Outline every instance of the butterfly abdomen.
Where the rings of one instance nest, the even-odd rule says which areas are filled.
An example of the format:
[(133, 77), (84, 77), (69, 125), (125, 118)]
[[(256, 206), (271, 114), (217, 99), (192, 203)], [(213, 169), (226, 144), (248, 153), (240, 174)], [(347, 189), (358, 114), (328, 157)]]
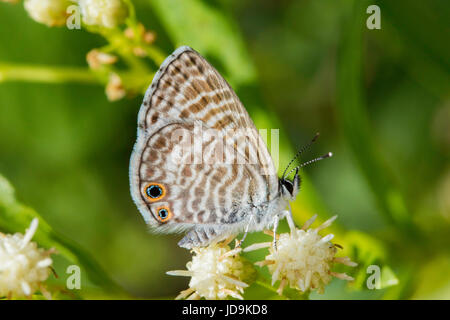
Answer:
[(215, 240), (220, 240), (223, 238), (218, 238), (218, 234), (223, 236), (223, 227), (219, 226), (215, 226), (213, 227), (197, 227), (189, 232), (182, 240), (178, 242), (178, 246), (185, 248), (190, 249), (194, 247), (198, 247), (207, 245)]

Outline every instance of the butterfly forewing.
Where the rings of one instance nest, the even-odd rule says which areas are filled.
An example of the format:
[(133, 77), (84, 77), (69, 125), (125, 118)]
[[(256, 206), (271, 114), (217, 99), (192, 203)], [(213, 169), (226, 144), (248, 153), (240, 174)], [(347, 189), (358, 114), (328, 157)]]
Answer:
[(208, 127), (220, 130), (228, 128), (255, 128), (254, 124), (237, 96), (225, 80), (207, 61), (191, 48), (182, 47), (177, 50), (163, 63), (155, 77), (148, 92), (145, 97), (143, 103), (144, 107), (140, 113), (138, 121), (143, 128), (154, 128), (164, 124), (167, 119), (176, 120), (200, 120)]

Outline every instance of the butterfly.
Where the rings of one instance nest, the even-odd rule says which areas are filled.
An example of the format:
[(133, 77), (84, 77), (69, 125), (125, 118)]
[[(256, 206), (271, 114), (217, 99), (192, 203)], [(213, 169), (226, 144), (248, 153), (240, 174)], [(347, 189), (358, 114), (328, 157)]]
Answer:
[(296, 172), (292, 180), (286, 179), (286, 169), (282, 177), (278, 178), (272, 158), (247, 111), (231, 87), (213, 66), (191, 47), (183, 46), (175, 50), (161, 65), (145, 95), (138, 114), (137, 138), (131, 155), (129, 172), (131, 195), (145, 221), (154, 232), (167, 233), (188, 232), (177, 245), (189, 249), (220, 241), (245, 231), (244, 239), (247, 233), (277, 226), (280, 219), (287, 216), (292, 224), (292, 216), (286, 208), (289, 202), (295, 199), (300, 187), (299, 167), (292, 169)]

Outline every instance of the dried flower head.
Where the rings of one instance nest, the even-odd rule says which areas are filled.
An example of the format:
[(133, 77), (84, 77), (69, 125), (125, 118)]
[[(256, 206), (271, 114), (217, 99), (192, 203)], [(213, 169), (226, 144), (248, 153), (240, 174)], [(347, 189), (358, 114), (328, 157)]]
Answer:
[(149, 44), (153, 43), (156, 39), (156, 33), (153, 31), (146, 30), (146, 29), (142, 23), (138, 23), (136, 27), (135, 28), (129, 27), (124, 30), (124, 34), (127, 38), (139, 41), (141, 40), (145, 43)]
[(33, 20), (51, 27), (54, 26), (61, 26), (65, 24), (68, 15), (66, 11), (69, 6), (73, 3), (69, 0), (25, 0), (24, 5), (25, 9)]
[(17, 233), (13, 235), (7, 235), (0, 233), (0, 296), (14, 297), (17, 298), (26, 296), (30, 296), (39, 289), (45, 295), (49, 298), (48, 294), (42, 284), (49, 276), (52, 260), (50, 256), (55, 250), (46, 250), (37, 247), (36, 242), (31, 242), (38, 225), (38, 219), (33, 219), (29, 228), (24, 235)]
[(88, 25), (95, 25), (108, 28), (113, 28), (123, 23), (128, 15), (128, 10), (126, 6), (122, 0), (79, 0), (79, 5), (81, 9), (82, 18), (84, 23)]
[(109, 76), (109, 81), (107, 85), (105, 90), (107, 97), (109, 101), (116, 101), (121, 99), (126, 96), (126, 92), (121, 79), (117, 74), (113, 73)]
[(132, 49), (133, 54), (138, 57), (143, 57), (147, 56), (147, 52), (141, 47), (139, 46), (137, 46)]
[(229, 246), (224, 244), (214, 244), (203, 248), (195, 248), (192, 250), (195, 254), (190, 262), (187, 263), (187, 270), (178, 270), (166, 272), (170, 275), (191, 277), (188, 289), (181, 292), (176, 299), (198, 299), (203, 298), (211, 300), (216, 299), (225, 299), (229, 296), (239, 299), (243, 299), (242, 295), (243, 291), (248, 285), (243, 281), (252, 271), (251, 266), (239, 256), (240, 248), (231, 250)]
[(333, 238), (332, 234), (323, 237), (318, 234), (319, 231), (329, 226), (336, 219), (336, 215), (317, 228), (313, 229), (308, 229), (317, 216), (313, 216), (301, 229), (296, 228), (292, 229), (290, 233), (286, 233), (278, 235), (271, 234), (277, 238), (276, 244), (276, 248), (273, 248), (272, 243), (260, 243), (248, 247), (243, 251), (249, 251), (259, 249), (265, 247), (269, 247), (269, 253), (263, 261), (256, 263), (260, 266), (267, 266), (272, 275), (272, 285), (279, 280), (280, 284), (278, 292), (281, 295), (286, 284), (303, 292), (316, 289), (319, 293), (323, 293), (325, 285), (329, 283), (333, 276), (345, 280), (353, 280), (353, 278), (343, 273), (336, 273), (330, 270), (336, 262), (350, 266), (358, 265), (346, 257), (339, 258), (334, 256), (337, 251), (336, 246), (329, 241)]
[(156, 33), (153, 31), (146, 31), (143, 35), (143, 39), (145, 43), (150, 44), (154, 43), (156, 39)]

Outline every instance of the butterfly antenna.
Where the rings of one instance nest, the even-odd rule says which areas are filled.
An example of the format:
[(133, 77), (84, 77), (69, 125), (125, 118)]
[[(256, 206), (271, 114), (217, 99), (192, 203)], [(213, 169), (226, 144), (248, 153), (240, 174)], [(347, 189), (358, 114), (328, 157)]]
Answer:
[(328, 153), (322, 156), (308, 161), (304, 163), (303, 163), (297, 167), (293, 168), (287, 175), (288, 177), (294, 170), (299, 169), (306, 166), (324, 159), (332, 157), (332, 152), (328, 152)]
[(297, 152), (293, 158), (289, 163), (283, 173), (282, 178), (283, 179), (284, 179), (286, 175), (285, 175), (287, 171), (296, 158), (306, 150), (316, 141), (320, 134), (318, 131), (315, 136), (313, 138), (308, 144), (304, 146)]

